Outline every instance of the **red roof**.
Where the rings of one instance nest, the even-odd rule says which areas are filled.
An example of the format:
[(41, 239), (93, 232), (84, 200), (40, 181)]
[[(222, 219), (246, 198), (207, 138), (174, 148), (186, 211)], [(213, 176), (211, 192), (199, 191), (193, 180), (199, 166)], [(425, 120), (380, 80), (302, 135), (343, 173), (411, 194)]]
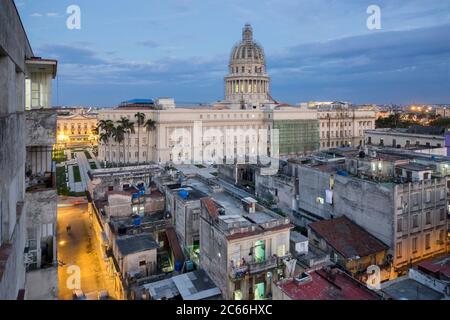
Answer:
[(184, 256), (176, 235), (175, 229), (171, 227), (166, 229), (166, 234), (171, 248), (174, 256), (175, 261), (185, 262), (184, 261)]
[(446, 255), (448, 256), (442, 257), (437, 259), (424, 261), (418, 264), (418, 269), (424, 271), (428, 273), (433, 273), (436, 277), (440, 278), (441, 274), (448, 278), (450, 278), (450, 255)]
[(210, 215), (211, 217), (215, 218), (219, 215), (218, 213), (218, 209), (216, 205), (212, 199), (210, 198), (202, 198), (201, 201)]
[(328, 273), (323, 270), (314, 271), (310, 273), (311, 280), (304, 283), (298, 283), (293, 280), (278, 284), (278, 287), (288, 296), (293, 300), (379, 300), (379, 296), (375, 293), (343, 272), (337, 269), (333, 269), (336, 271), (334, 279), (328, 275)]
[(346, 217), (343, 216), (335, 219), (323, 220), (309, 224), (309, 226), (316, 234), (324, 239), (329, 245), (346, 258), (352, 258), (358, 256), (363, 257), (378, 253), (389, 249), (387, 245), (386, 245), (366, 231), (361, 227)]

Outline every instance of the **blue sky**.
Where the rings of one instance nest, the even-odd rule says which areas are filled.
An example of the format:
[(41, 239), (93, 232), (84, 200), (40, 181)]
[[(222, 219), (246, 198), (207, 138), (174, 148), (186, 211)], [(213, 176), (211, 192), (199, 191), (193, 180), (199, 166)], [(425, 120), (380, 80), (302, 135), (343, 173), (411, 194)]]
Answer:
[[(226, 73), (230, 50), (235, 43), (240, 40), (242, 27), (247, 22), (253, 25), (255, 39), (265, 47), (268, 71), (272, 78), (271, 89), (273, 98), (286, 102), (342, 100), (358, 103), (450, 103), (450, 1), (434, 0), (224, 0), (113, 0), (15, 0), (36, 56), (59, 59), (59, 79), (54, 91), (54, 104), (67, 105), (113, 106), (121, 101), (134, 98), (174, 97), (179, 103), (216, 101), (223, 98), (223, 78)], [(368, 5), (376, 4), (381, 8), (382, 30), (369, 30), (366, 25)], [(77, 4), (81, 10), (81, 30), (69, 30), (66, 26), (67, 6)]]

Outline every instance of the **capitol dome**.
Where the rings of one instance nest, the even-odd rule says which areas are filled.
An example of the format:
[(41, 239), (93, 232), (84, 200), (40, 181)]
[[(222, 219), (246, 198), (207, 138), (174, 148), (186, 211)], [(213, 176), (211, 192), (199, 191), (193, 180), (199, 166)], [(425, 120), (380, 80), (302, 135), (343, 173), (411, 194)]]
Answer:
[(229, 66), (229, 74), (225, 78), (225, 100), (230, 103), (237, 105), (241, 108), (257, 108), (262, 104), (271, 102), (269, 91), (269, 87), (270, 79), (266, 72), (265, 55), (262, 46), (257, 43), (253, 40), (253, 30), (250, 24), (246, 24), (243, 29), (242, 34), (242, 40), (234, 46), (231, 52)]
[(235, 45), (233, 49), (231, 54), (230, 65), (242, 63), (246, 62), (251, 63), (257, 63), (265, 66), (265, 58), (263, 49), (260, 45), (253, 41), (253, 31), (251, 26), (248, 23), (244, 28), (243, 32), (242, 41)]

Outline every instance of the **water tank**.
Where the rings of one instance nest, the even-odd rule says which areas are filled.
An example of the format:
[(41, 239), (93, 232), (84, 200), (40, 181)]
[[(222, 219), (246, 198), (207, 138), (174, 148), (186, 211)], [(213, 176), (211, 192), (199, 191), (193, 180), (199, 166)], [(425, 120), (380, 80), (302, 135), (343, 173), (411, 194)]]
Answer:
[(183, 189), (179, 191), (179, 196), (183, 199), (187, 199), (189, 196), (189, 192), (187, 190)]
[(183, 263), (180, 261), (175, 261), (175, 271), (176, 271), (180, 272), (182, 269)]
[(135, 200), (133, 199), (138, 199), (139, 197), (139, 193), (134, 193), (136, 194), (132, 194), (132, 199)]
[(186, 271), (189, 272), (194, 270), (194, 265), (192, 261), (191, 260), (187, 260), (189, 261), (186, 261)]
[(134, 226), (140, 226), (141, 224), (141, 218), (142, 217), (138, 216), (134, 218), (133, 222)]

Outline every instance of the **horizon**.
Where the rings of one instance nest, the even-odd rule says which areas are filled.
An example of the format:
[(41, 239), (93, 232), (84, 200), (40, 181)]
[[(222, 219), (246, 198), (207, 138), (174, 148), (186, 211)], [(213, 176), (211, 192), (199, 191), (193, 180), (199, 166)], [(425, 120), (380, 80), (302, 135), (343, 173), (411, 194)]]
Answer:
[[(246, 22), (252, 24), (256, 41), (265, 48), (268, 73), (271, 77), (271, 95), (278, 101), (293, 104), (309, 101), (346, 101), (357, 104), (450, 104), (450, 40), (450, 4), (435, 0), (424, 2), (412, 0), (376, 1), (381, 10), (381, 30), (368, 30), (366, 23), (369, 16), (367, 9), (373, 1), (352, 1), (344, 3), (322, 0), (311, 3), (304, 1), (231, 1), (219, 4), (213, 1), (172, 0), (163, 3), (135, 0), (133, 6), (123, 1), (112, 3), (97, 0), (94, 4), (84, 0), (76, 1), (81, 11), (81, 30), (71, 30), (66, 27), (67, 7), (73, 3), (66, 0), (55, 2), (48, 0), (15, 0), (16, 5), (36, 56), (58, 59), (59, 76), (55, 82), (53, 105), (111, 107), (131, 98), (144, 98), (173, 97), (178, 104), (214, 103), (224, 98), (223, 79), (227, 73), (230, 52), (233, 46), (240, 41), (242, 28)], [(133, 10), (139, 5), (141, 10)]]

